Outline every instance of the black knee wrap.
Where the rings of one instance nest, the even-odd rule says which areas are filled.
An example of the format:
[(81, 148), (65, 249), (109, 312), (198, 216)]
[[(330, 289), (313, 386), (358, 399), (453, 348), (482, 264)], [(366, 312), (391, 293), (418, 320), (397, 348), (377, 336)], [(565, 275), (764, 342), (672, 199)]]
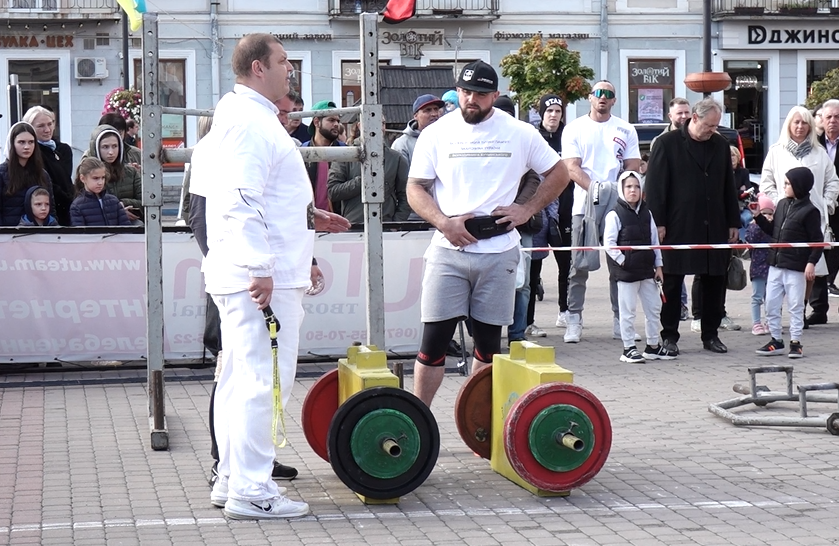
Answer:
[(446, 354), (446, 350), (459, 321), (458, 317), (444, 321), (428, 323), (424, 324), (423, 333), (420, 349), (417, 356), (417, 360), (420, 364), (439, 367), (445, 365)]
[(472, 319), (472, 329), (474, 344), (474, 357), (481, 362), (491, 363), (494, 355), (501, 352), (501, 326), (491, 325)]

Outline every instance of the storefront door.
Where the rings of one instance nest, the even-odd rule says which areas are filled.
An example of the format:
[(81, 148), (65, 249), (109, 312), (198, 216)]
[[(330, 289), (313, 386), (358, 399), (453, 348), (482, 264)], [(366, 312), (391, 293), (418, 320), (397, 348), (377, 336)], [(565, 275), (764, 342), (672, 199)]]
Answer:
[(724, 105), (726, 113), (730, 118), (728, 125), (739, 132), (743, 143), (745, 166), (751, 173), (760, 173), (767, 147), (777, 138), (767, 134), (766, 82), (768, 61), (764, 60), (725, 60), (723, 69), (731, 76), (732, 86), (724, 92)]
[[(21, 117), (30, 107), (39, 105), (47, 107), (56, 113), (56, 119), (60, 119), (59, 104), (59, 60), (42, 60), (8, 60), (8, 72), (10, 76), (17, 75), (20, 93)], [(56, 127), (56, 136), (60, 138), (60, 127)]]

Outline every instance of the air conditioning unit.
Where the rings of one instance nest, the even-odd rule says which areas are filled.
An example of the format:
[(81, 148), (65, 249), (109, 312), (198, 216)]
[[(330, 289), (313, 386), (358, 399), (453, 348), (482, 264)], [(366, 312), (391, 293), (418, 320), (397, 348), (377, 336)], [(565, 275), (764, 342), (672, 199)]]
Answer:
[(75, 59), (75, 78), (79, 80), (96, 79), (102, 79), (108, 77), (108, 71), (106, 67), (106, 58), (79, 57)]

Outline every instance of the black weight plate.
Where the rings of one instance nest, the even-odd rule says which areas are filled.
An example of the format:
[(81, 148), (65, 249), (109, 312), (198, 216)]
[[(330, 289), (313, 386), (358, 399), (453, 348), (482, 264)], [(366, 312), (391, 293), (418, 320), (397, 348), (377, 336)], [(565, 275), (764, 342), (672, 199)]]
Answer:
[[(349, 398), (338, 408), (331, 422), (327, 436), (327, 443), (329, 459), (334, 471), (341, 481), (356, 493), (374, 499), (393, 499), (411, 492), (422, 484), (434, 468), (439, 453), (440, 443), (439, 430), (435, 418), (427, 406), (413, 394), (400, 389), (389, 387), (375, 387), (360, 391)], [(356, 462), (352, 453), (351, 442), (354, 429), (361, 419), (371, 412), (383, 409), (397, 410), (407, 416), (417, 429), (420, 443), (416, 460), (403, 474), (389, 479), (376, 478), (363, 470)]]

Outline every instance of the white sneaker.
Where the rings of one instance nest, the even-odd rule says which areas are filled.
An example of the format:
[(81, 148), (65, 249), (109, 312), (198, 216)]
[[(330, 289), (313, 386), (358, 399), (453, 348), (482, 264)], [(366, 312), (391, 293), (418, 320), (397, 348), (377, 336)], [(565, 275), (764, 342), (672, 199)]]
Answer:
[[(620, 326), (620, 322), (618, 318), (613, 318), (613, 339), (618, 340), (622, 339), (622, 336)], [(641, 341), (642, 337), (636, 332), (634, 336), (634, 341)]]
[(532, 324), (527, 327), (525, 331), (525, 335), (529, 336), (538, 337), (546, 337), (547, 333), (534, 324)]
[(557, 327), (561, 327), (563, 328), (567, 326), (566, 316), (567, 312), (564, 312), (560, 311), (557, 316), (556, 325)]
[(309, 505), (304, 502), (293, 501), (282, 495), (276, 497), (260, 501), (245, 501), (229, 498), (224, 506), (224, 514), (233, 519), (270, 519), (289, 518), (305, 516), (309, 513)]
[[(228, 500), (228, 479), (219, 477), (215, 482), (211, 494), (211, 504), (219, 508), (224, 508), (226, 503)], [(284, 487), (278, 487), (279, 493), (281, 495), (285, 495), (288, 489)]]
[(727, 316), (722, 318), (720, 325), (720, 329), (721, 328), (728, 331), (737, 331), (741, 330), (741, 326), (737, 324), (731, 319)]
[(564, 336), (564, 343), (577, 343), (580, 341), (582, 332), (581, 315), (577, 314), (569, 313), (566, 316), (567, 325), (566, 328), (566, 332)]
[(691, 327), (690, 325), (691, 332), (696, 333), (701, 333), (701, 320), (691, 320)]

